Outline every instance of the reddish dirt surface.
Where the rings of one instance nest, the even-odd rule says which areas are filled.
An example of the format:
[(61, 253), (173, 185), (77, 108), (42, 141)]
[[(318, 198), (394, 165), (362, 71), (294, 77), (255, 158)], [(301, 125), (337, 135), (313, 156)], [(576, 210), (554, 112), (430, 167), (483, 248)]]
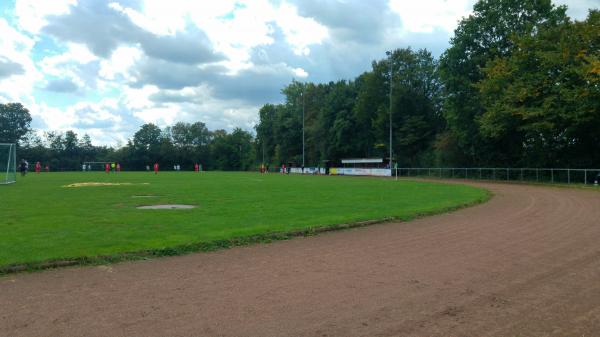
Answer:
[(496, 195), (488, 203), (451, 213), (404, 223), (385, 224), (310, 237), (208, 253), (95, 267), (71, 268), (28, 274), (15, 274), (0, 278), (0, 335), (5, 336), (429, 336), (598, 336), (600, 332), (600, 192), (546, 187), (476, 183), (491, 190)]

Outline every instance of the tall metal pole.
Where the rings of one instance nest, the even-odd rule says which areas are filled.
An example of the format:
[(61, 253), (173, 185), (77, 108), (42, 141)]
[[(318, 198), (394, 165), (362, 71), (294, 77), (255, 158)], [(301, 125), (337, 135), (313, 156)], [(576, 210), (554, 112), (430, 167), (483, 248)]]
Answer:
[(391, 52), (390, 51), (390, 57), (389, 61), (390, 65), (390, 83), (389, 104), (389, 163), (390, 171), (392, 168), (392, 100), (393, 78), (392, 56)]
[(302, 100), (303, 98), (302, 105), (302, 170), (304, 170), (305, 164), (305, 101), (304, 86), (303, 84), (302, 95)]

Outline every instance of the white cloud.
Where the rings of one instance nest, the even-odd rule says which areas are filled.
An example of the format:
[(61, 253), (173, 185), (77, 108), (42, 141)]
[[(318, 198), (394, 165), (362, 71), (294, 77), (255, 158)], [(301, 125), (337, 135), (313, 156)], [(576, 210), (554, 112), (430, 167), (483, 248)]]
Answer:
[(310, 50), (309, 46), (313, 44), (321, 44), (325, 38), (329, 35), (326, 27), (320, 24), (313, 19), (299, 16), (295, 7), (285, 3), (283, 3), (277, 12), (276, 21), (279, 27), (281, 27), (286, 37), (287, 42), (290, 44), (295, 54), (306, 56), (310, 54)]
[(292, 70), (296, 77), (304, 78), (308, 77), (308, 74), (304, 69), (300, 68), (294, 68)]
[(62, 109), (54, 107), (51, 107), (44, 103), (39, 104), (33, 103), (29, 108), (33, 118), (41, 118), (48, 130), (64, 131), (70, 129), (74, 123), (78, 121), (77, 117), (73, 108)]
[(235, 9), (234, 2), (224, 2), (228, 4), (212, 11), (211, 16), (207, 16), (203, 8), (194, 8), (190, 13), (191, 20), (201, 29), (205, 31), (216, 51), (225, 54), (229, 60), (221, 63), (233, 73), (251, 67), (248, 63), (251, 49), (258, 46), (271, 44), (275, 41), (271, 36), (273, 29), (270, 24), (275, 14), (273, 6), (268, 1), (254, 1), (246, 3), (242, 8)]
[(147, 123), (153, 123), (159, 125), (172, 125), (177, 121), (176, 117), (177, 117), (181, 109), (179, 105), (169, 104), (164, 107), (158, 107), (148, 108), (138, 111), (136, 111), (132, 114)]
[(22, 29), (31, 33), (38, 33), (42, 27), (47, 24), (45, 17), (49, 15), (55, 15), (64, 14), (69, 12), (69, 6), (77, 4), (77, 0), (47, 0), (43, 1), (37, 0), (16, 0), (15, 9), (18, 19), (18, 24)]
[(307, 56), (310, 52), (310, 45), (321, 44), (328, 36), (328, 29), (311, 18), (306, 18), (299, 15), (296, 7), (284, 2), (278, 6), (266, 0), (254, 0), (252, 1), (242, 1), (241, 6), (235, 7), (235, 2), (228, 0), (214, 10), (206, 12), (203, 2), (198, 2), (197, 7), (191, 8), (189, 14), (190, 20), (206, 33), (217, 52), (223, 52), (229, 59), (221, 63), (230, 70), (230, 74), (234, 74), (239, 71), (248, 69), (253, 66), (249, 61), (252, 49), (261, 46), (270, 45), (275, 42), (273, 34), (276, 28), (281, 29), (290, 48), (298, 55)]
[(106, 80), (114, 80), (120, 76), (129, 81), (135, 80), (130, 73), (131, 67), (142, 57), (142, 51), (136, 47), (118, 47), (111, 55), (110, 59), (101, 61), (99, 75)]
[(402, 33), (432, 33), (437, 27), (448, 32), (453, 32), (461, 18), (469, 15), (472, 10), (474, 0), (421, 0), (417, 1), (397, 0), (390, 0), (390, 8), (400, 16), (402, 21)]
[[(80, 66), (98, 60), (96, 56), (91, 53), (85, 45), (72, 43), (67, 43), (67, 51), (59, 55), (44, 57), (40, 62), (40, 69), (44, 74), (49, 75), (63, 79), (70, 79), (77, 87), (81, 88), (85, 86), (86, 82), (81, 73)], [(95, 73), (90, 75), (95, 77)]]
[(30, 103), (33, 99), (31, 95), (36, 82), (43, 78), (36, 68), (31, 58), (31, 52), (35, 43), (33, 39), (19, 32), (9, 25), (6, 20), (0, 18), (0, 49), (2, 54), (2, 58), (19, 66), (21, 71), (7, 78), (0, 79), (0, 101), (19, 101), (25, 103)]
[(147, 85), (139, 89), (135, 88), (124, 88), (123, 93), (123, 100), (126, 107), (132, 110), (140, 110), (146, 108), (150, 108), (155, 104), (148, 98), (153, 94), (154, 94), (160, 91), (156, 86), (152, 85)]
[(119, 103), (117, 99), (108, 98), (102, 100), (98, 103), (88, 102), (80, 102), (69, 108), (71, 110), (75, 112), (76, 118), (78, 124), (86, 125), (92, 127), (99, 122), (120, 123), (124, 118), (115, 112), (119, 107)]
[(127, 8), (115, 2), (110, 3), (109, 7), (127, 15), (134, 23), (140, 27), (157, 35), (172, 35), (179, 31), (185, 30), (187, 8), (190, 2), (181, 0), (172, 0), (170, 1), (148, 1), (144, 3), (142, 13), (131, 8)]

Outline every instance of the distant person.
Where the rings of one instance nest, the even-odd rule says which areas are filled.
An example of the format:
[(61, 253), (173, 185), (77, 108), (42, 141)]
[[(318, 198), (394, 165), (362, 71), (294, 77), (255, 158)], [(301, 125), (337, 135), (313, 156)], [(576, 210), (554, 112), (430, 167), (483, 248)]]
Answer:
[(24, 159), (22, 159), (20, 163), (20, 168), (21, 176), (25, 176), (27, 172), (28, 164), (27, 166), (27, 161)]
[(46, 164), (45, 169), (45, 170), (48, 174), (49, 170), (49, 166), (50, 165)]
[(199, 172), (199, 167), (198, 163), (195, 163), (194, 166), (194, 170), (195, 172)]
[(85, 172), (87, 167), (86, 168), (86, 164), (82, 164), (82, 171)]
[(150, 166), (148, 165), (146, 165), (146, 171), (150, 171)]
[(107, 174), (110, 173), (110, 165), (111, 164), (107, 163), (105, 165), (105, 171)]
[(39, 174), (41, 171), (41, 164), (38, 160), (35, 165), (35, 172)]
[(158, 174), (159, 169), (159, 165), (160, 164), (156, 163), (154, 165), (154, 173), (157, 174)]
[(116, 171), (116, 165), (113, 161), (113, 163), (111, 163), (111, 168), (113, 172)]
[(120, 163), (116, 163), (116, 168), (117, 172), (120, 172), (121, 171), (121, 167)]

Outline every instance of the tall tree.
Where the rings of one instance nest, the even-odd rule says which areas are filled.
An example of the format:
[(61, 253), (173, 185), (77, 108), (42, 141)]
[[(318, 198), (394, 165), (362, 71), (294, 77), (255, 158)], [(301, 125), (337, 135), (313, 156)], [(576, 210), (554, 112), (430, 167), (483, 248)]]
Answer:
[(451, 41), (451, 47), (442, 55), (440, 69), (446, 92), (444, 107), (444, 113), (451, 135), (456, 141), (464, 155), (461, 164), (484, 164), (503, 160), (503, 164), (509, 164), (508, 159), (500, 157), (497, 150), (502, 149), (504, 144), (485, 143), (480, 134), (477, 121), (485, 111), (476, 85), (483, 77), (482, 68), (493, 59), (510, 55), (515, 47), (513, 36), (521, 36), (535, 33), (543, 26), (554, 26), (567, 22), (566, 8), (562, 6), (556, 7), (548, 0), (479, 0), (474, 6), (473, 14), (461, 21)]
[(160, 144), (162, 136), (162, 132), (159, 127), (151, 123), (148, 123), (141, 126), (140, 130), (135, 133), (133, 137), (133, 143), (135, 147), (149, 149)]
[(528, 166), (577, 166), (588, 167), (600, 161), (600, 154), (593, 150), (600, 142), (600, 33), (600, 12), (592, 11), (585, 22), (565, 23), (561, 25), (542, 28), (533, 35), (514, 37), (515, 51), (509, 56), (498, 58), (488, 64), (484, 71), (486, 76), (479, 84), (485, 110), (479, 121), (483, 135), (497, 142), (510, 145), (502, 150), (512, 160)]
[(8, 103), (6, 104), (0, 104), (0, 143), (17, 143), (27, 135), (30, 130), (30, 124), (32, 120), (29, 110), (24, 107), (21, 103)]

